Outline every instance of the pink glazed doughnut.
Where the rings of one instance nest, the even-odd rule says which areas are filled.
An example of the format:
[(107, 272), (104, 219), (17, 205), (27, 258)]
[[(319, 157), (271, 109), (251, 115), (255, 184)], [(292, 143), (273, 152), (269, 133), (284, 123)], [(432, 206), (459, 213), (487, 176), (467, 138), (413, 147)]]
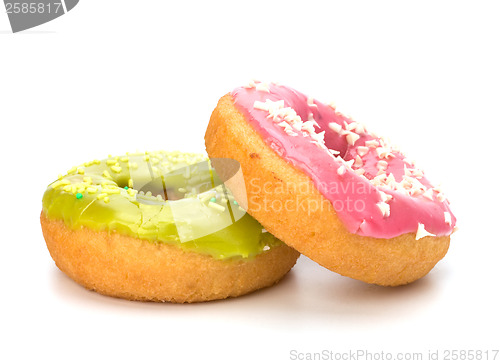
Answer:
[(246, 196), (239, 195), (243, 206), (271, 233), (321, 265), (340, 274), (374, 284), (393, 286), (406, 284), (426, 275), (447, 252), (456, 220), (441, 190), (431, 184), (422, 171), (384, 139), (368, 131), (366, 127), (336, 111), (335, 107), (324, 104), (291, 88), (272, 83), (268, 84), (255, 81), (221, 98), (211, 117), (205, 138), (208, 155), (213, 158), (233, 158), (240, 162), (245, 179)]

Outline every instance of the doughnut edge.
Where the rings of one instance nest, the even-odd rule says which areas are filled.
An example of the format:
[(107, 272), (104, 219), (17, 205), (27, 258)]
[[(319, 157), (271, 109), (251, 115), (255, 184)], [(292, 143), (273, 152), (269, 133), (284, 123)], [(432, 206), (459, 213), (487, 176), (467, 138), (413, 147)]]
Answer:
[(73, 230), (67, 227), (62, 221), (49, 219), (42, 210), (40, 217), (43, 235), (48, 249), (57, 267), (73, 280), (87, 289), (109, 296), (123, 298), (130, 300), (183, 303), (200, 302), (236, 297), (276, 284), (291, 270), (300, 254), (294, 250), (283, 244), (248, 260), (237, 259), (225, 260), (217, 260), (209, 256), (186, 251), (173, 245), (152, 242), (106, 231), (95, 231), (88, 228)]

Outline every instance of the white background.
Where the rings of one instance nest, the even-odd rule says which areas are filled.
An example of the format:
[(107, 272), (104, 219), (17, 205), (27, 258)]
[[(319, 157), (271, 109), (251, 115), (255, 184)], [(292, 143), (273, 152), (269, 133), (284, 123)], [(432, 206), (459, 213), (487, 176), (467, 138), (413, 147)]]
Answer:
[[(422, 352), (451, 349), (500, 349), (498, 291), (500, 240), (498, 236), (498, 134), (500, 90), (500, 3), (496, 1), (364, 1), (266, 1), (262, 2), (82, 0), (71, 12), (54, 21), (22, 33), (11, 34), (6, 14), (0, 12), (0, 23), (1, 223), (1, 324), (0, 362), (99, 363), (103, 362), (168, 363), (191, 361), (208, 362), (290, 362), (292, 349), (300, 352), (366, 350), (379, 353)], [(240, 298), (204, 304), (181, 305), (131, 302), (102, 296), (77, 286), (56, 268), (44, 244), (38, 220), (45, 186), (73, 165), (89, 160), (136, 150), (165, 150), (204, 151), (204, 129), (219, 97), (252, 79), (278, 81), (326, 102), (333, 101), (348, 114), (396, 142), (426, 171), (432, 181), (442, 183), (459, 221), (460, 231), (453, 236), (449, 253), (426, 278), (405, 287), (383, 288), (341, 277), (302, 257), (289, 275), (275, 287)]]

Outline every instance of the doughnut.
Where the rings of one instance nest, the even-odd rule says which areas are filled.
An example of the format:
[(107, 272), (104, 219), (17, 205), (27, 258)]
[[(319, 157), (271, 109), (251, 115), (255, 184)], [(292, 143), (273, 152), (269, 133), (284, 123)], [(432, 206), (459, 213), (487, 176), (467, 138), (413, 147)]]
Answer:
[(142, 301), (199, 302), (239, 296), (277, 283), (294, 265), (299, 255), (297, 251), (284, 244), (268, 232), (237, 203), (230, 191), (214, 171), (208, 158), (200, 154), (158, 151), (160, 152), (135, 153), (88, 162), (73, 168), (48, 186), (42, 200), (41, 225), (47, 247), (57, 267), (73, 280), (88, 289), (110, 296)]
[(248, 204), (245, 209), (276, 237), (321, 265), (342, 275), (366, 282), (384, 286), (404, 285), (425, 276), (447, 252), (456, 220), (440, 187), (433, 186), (421, 170), (399, 150), (361, 124), (337, 111), (334, 105), (326, 105), (291, 88), (277, 84), (253, 81), (248, 85), (239, 87), (221, 98), (211, 116), (205, 137), (207, 154), (212, 158), (232, 158), (241, 164), (247, 197), (233, 191), (238, 202), (244, 197)]

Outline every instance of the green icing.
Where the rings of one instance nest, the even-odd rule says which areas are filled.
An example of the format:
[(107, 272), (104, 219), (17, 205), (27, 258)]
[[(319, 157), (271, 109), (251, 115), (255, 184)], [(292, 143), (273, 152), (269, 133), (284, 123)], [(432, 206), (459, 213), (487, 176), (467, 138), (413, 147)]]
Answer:
[(122, 157), (110, 157), (105, 160), (89, 162), (71, 169), (68, 174), (49, 185), (43, 197), (43, 210), (47, 217), (61, 220), (72, 229), (85, 227), (98, 231), (111, 231), (147, 240), (175, 244), (186, 250), (209, 255), (217, 259), (240, 258), (252, 257), (272, 247), (282, 244), (279, 240), (263, 230), (261, 225), (241, 208), (235, 201), (229, 190), (222, 184), (206, 157), (198, 154), (174, 152), (155, 152), (130, 154)]

